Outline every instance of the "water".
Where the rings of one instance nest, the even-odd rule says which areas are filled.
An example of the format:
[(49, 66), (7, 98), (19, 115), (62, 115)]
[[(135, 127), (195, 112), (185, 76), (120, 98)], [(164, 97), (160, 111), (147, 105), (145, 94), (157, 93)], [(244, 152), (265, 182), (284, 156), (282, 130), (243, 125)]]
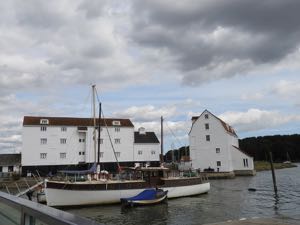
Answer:
[[(66, 210), (66, 211), (95, 220), (104, 224), (119, 225), (150, 224), (156, 225), (179, 224), (201, 224), (218, 222), (243, 218), (282, 218), (286, 220), (296, 221), (300, 221), (300, 163), (297, 168), (293, 168), (280, 170), (276, 170), (276, 174), (278, 190), (278, 196), (274, 195), (271, 171), (259, 172), (255, 177), (239, 177), (235, 179), (225, 180), (215, 180), (211, 181), (211, 189), (208, 194), (192, 197), (181, 198), (168, 200), (168, 204), (163, 204), (152, 206), (135, 208), (124, 210), (121, 209), (120, 205), (103, 206), (87, 207)], [(247, 188), (256, 188), (257, 192), (250, 192)]]

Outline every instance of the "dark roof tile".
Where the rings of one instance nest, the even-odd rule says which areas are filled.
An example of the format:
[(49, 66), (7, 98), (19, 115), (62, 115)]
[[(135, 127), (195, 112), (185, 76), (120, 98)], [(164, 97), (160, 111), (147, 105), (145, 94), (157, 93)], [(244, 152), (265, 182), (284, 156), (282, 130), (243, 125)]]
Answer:
[(138, 132), (134, 132), (134, 143), (160, 143), (155, 133), (153, 132), (146, 132), (145, 134), (141, 134)]

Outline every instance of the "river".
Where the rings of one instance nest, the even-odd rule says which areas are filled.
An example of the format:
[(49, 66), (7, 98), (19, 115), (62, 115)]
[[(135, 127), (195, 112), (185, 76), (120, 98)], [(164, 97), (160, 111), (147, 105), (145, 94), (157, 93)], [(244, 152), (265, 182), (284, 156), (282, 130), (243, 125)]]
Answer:
[[(274, 195), (271, 171), (258, 172), (256, 176), (250, 177), (238, 177), (234, 179), (224, 180), (211, 180), (211, 191), (207, 194), (193, 197), (179, 198), (174, 200), (170, 199), (167, 204), (163, 204), (145, 207), (134, 208), (125, 210), (121, 209), (120, 205), (85, 207), (73, 209), (64, 209), (74, 214), (92, 219), (104, 224), (115, 225), (133, 225), (138, 224), (169, 225), (196, 224), (202, 224), (246, 218), (279, 218), (294, 221), (300, 221), (300, 163), (298, 167), (280, 170), (276, 170), (276, 174), (278, 191), (278, 196)], [(256, 188), (256, 192), (248, 191), (248, 188)]]

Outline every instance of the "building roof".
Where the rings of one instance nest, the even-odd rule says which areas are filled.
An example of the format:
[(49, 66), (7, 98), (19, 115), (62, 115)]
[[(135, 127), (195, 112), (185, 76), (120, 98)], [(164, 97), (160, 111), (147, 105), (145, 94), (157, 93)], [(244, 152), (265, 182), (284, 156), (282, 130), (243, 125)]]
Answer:
[(222, 120), (207, 110), (204, 110), (202, 114), (199, 116), (194, 116), (192, 117), (192, 121), (193, 121), (197, 120), (200, 116), (206, 112), (210, 113), (213, 116), (220, 121), (225, 130), (230, 134), (236, 137), (238, 137), (235, 131), (232, 127)]
[(248, 156), (249, 157), (254, 158), (248, 154), (248, 153), (233, 145), (232, 144), (233, 147), (242, 153)]
[[(24, 116), (23, 122), (23, 126), (42, 126), (40, 125), (47, 126), (93, 126), (94, 122), (93, 123), (93, 118), (82, 118), (62, 117), (48, 117)], [(129, 119), (109, 118), (105, 118), (105, 123), (106, 121), (107, 126), (112, 126), (131, 127), (135, 127)], [(47, 124), (41, 124), (40, 121), (42, 119), (46, 119), (50, 122)], [(105, 126), (104, 119), (101, 119), (101, 126)], [(114, 123), (115, 121), (120, 121), (120, 122), (119, 126)], [(98, 119), (96, 119), (96, 123), (98, 124)]]
[(141, 134), (138, 132), (134, 132), (134, 143), (160, 143), (155, 133), (153, 132), (146, 132), (145, 134)]
[(21, 154), (0, 154), (0, 166), (8, 166), (21, 165)]

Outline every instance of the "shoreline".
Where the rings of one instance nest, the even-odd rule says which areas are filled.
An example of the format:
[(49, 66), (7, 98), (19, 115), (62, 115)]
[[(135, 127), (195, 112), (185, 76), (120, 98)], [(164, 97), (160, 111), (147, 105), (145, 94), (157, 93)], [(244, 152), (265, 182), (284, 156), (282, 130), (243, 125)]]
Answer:
[[(271, 167), (269, 162), (267, 161), (254, 161), (254, 168), (257, 172), (271, 170)], [(297, 167), (297, 165), (292, 163), (273, 163), (274, 167), (274, 169), (281, 169)]]

